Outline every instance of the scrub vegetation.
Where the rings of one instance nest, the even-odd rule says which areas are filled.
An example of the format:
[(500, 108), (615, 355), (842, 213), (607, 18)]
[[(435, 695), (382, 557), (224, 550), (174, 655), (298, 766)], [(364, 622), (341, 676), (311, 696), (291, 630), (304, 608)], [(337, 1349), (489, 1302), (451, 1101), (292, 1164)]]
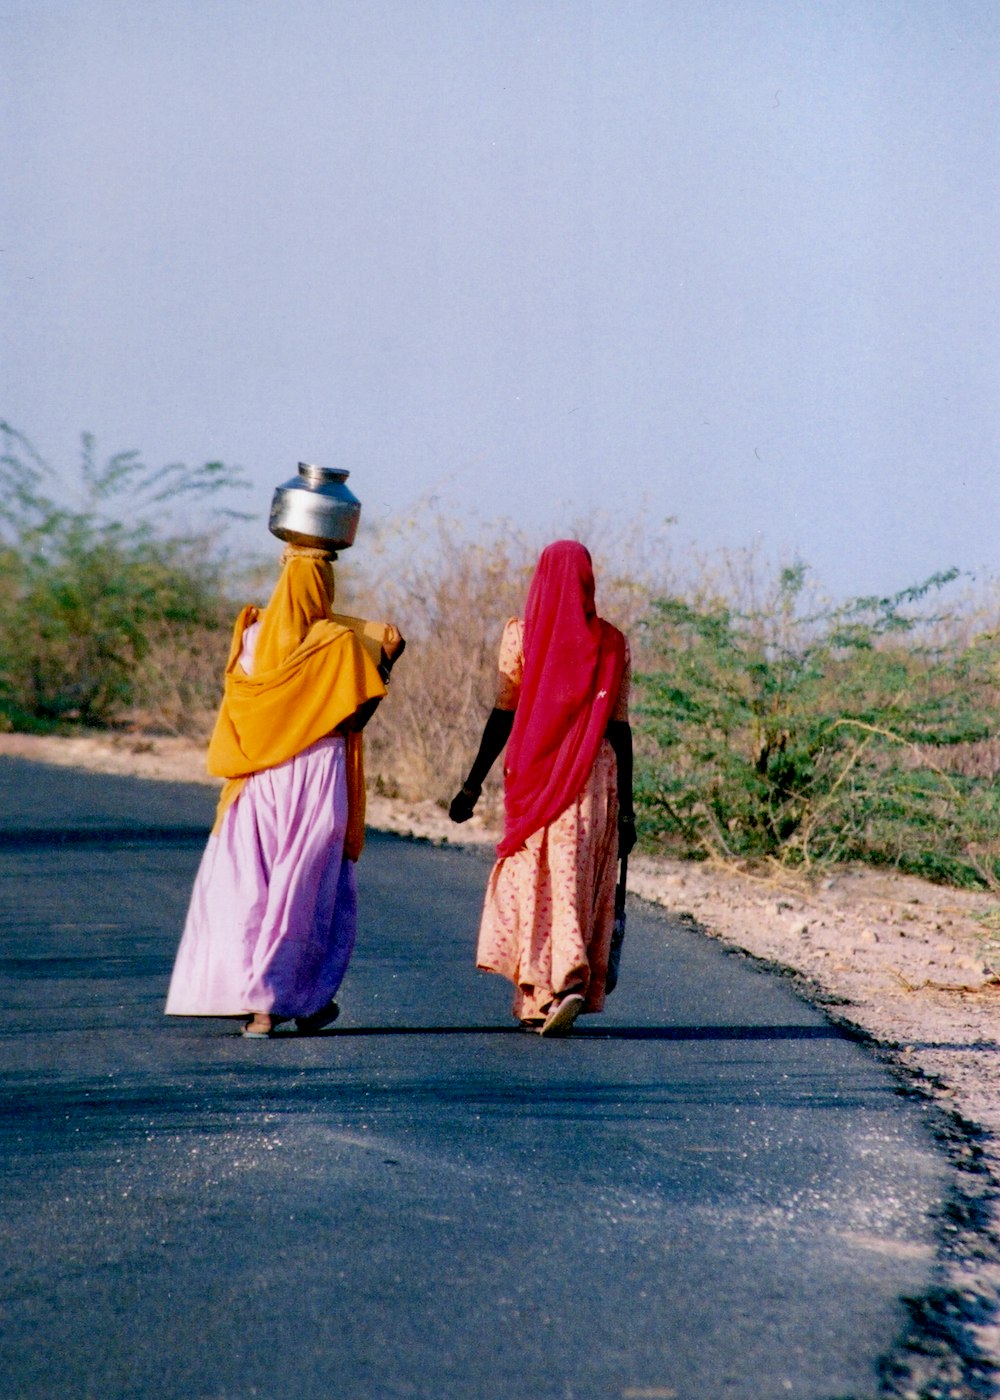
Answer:
[[(201, 732), (217, 704), (219, 635), (230, 625), (226, 558), (218, 547), (220, 521), (233, 514), (229, 496), (243, 484), (239, 473), (215, 461), (193, 469), (182, 465), (150, 468), (136, 452), (120, 453), (101, 463), (90, 435), (83, 436), (79, 463), (75, 473), (54, 472), (21, 433), (0, 422), (0, 724), (9, 729), (43, 731), (66, 725), (106, 727), (137, 711), (148, 710), (156, 722), (183, 732)], [(184, 528), (189, 504), (200, 522), (197, 528)]]
[[(624, 525), (593, 519), (565, 529), (586, 541), (594, 554), (600, 611), (625, 630), (632, 647), (637, 812), (643, 846), (679, 855), (742, 864), (774, 863), (814, 872), (848, 860), (884, 865), (952, 884), (1000, 889), (1000, 641), (996, 631), (1000, 602), (988, 588), (970, 592), (954, 569), (888, 597), (860, 597), (834, 604), (818, 595), (803, 564), (772, 571), (753, 551), (700, 556), (675, 548), (670, 521), (657, 526), (647, 513)], [(406, 549), (390, 549), (392, 568), (371, 569), (372, 551), (359, 551), (358, 565), (371, 573), (362, 598), (397, 619), (411, 645), (370, 742), (372, 771), (382, 790), (398, 797), (448, 799), (465, 774), (492, 700), (496, 651), (503, 622), (520, 609), (541, 541), (494, 524), (476, 540), (432, 515), (430, 527), (412, 523)], [(500, 807), (499, 774), (485, 794), (488, 814)]]
[(696, 604), (677, 594), (654, 598), (645, 625), (646, 653), (637, 706), (642, 736), (639, 795), (647, 837), (679, 846), (686, 853), (734, 859), (765, 859), (807, 867), (854, 860), (887, 865), (949, 883), (996, 886), (1000, 872), (1000, 826), (995, 735), (998, 709), (997, 638), (962, 611), (941, 612), (941, 594), (956, 578), (948, 572), (887, 598), (865, 597), (814, 609), (799, 607), (806, 573), (798, 566), (781, 571), (764, 603), (744, 610), (723, 597)]
[[(1000, 602), (992, 585), (971, 587), (951, 570), (890, 596), (831, 602), (820, 595), (802, 563), (774, 571), (753, 550), (697, 555), (676, 545), (673, 525), (642, 511), (633, 521), (569, 520), (559, 532), (585, 539), (595, 557), (600, 611), (625, 630), (632, 643), (637, 812), (643, 845), (679, 855), (749, 865), (772, 863), (814, 871), (848, 860), (890, 866), (952, 884), (1000, 889), (1000, 638)], [(26, 731), (105, 726), (206, 738), (214, 715), (235, 607), (250, 597), (265, 601), (276, 567), (265, 536), (255, 564), (225, 553), (223, 525), (244, 479), (221, 463), (150, 468), (133, 452), (100, 464), (86, 436), (72, 490), (13, 428), (2, 424), (3, 446), (0, 518), (0, 725)], [(337, 566), (339, 608), (397, 622), (409, 644), (368, 741), (369, 783), (385, 795), (447, 802), (467, 770), (493, 697), (496, 650), (504, 621), (519, 611), (543, 538), (505, 523), (453, 523), (429, 500), (384, 530), (367, 527)], [(501, 797), (498, 771), (484, 792), (483, 815), (496, 815)], [(197, 528), (185, 528), (177, 504), (196, 506)]]

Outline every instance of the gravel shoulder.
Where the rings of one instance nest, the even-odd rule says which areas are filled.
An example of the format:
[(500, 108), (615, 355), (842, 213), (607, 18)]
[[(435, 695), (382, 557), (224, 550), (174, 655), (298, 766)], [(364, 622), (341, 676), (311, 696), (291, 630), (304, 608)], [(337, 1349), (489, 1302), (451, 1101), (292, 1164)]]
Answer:
[[(956, 1127), (966, 1165), (974, 1165), (972, 1231), (982, 1248), (957, 1250), (950, 1285), (958, 1292), (994, 1305), (1000, 1291), (1000, 896), (949, 889), (891, 872), (849, 867), (812, 881), (642, 855), (630, 860), (629, 891), (698, 924), (707, 934), (796, 978), (805, 994), (877, 1044), (911, 1088), (932, 1100)], [(181, 739), (102, 735), (61, 738), (0, 734), (0, 753), (105, 772), (174, 781), (214, 781), (204, 771), (204, 748)], [(497, 835), (476, 818), (457, 829), (434, 803), (408, 804), (372, 796), (367, 817), (373, 827), (436, 842), (486, 845)], [(1000, 1364), (1000, 1327), (995, 1314), (973, 1330), (982, 1352)]]

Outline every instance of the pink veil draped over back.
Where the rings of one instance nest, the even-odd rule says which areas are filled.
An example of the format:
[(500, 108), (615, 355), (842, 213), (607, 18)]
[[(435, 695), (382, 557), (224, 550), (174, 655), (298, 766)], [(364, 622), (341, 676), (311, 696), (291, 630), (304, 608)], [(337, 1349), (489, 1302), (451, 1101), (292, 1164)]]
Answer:
[(594, 573), (590, 554), (580, 542), (564, 540), (549, 545), (541, 554), (529, 591), (524, 618), (524, 675), (505, 762), (505, 831), (496, 853), (503, 858), (520, 848), (532, 833), (556, 819), (584, 789), (617, 700), (625, 662), (625, 641), (621, 632), (596, 614)]

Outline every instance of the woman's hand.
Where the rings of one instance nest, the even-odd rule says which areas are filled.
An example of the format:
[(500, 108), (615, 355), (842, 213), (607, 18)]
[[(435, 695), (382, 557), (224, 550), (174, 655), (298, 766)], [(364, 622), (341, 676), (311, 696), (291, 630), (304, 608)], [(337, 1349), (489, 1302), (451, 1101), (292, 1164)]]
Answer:
[(474, 789), (465, 784), (453, 799), (449, 808), (449, 816), (453, 822), (462, 823), (470, 819), (473, 814), (475, 806), (480, 795), (480, 790)]
[(384, 684), (388, 685), (393, 666), (402, 654), (406, 645), (405, 640), (394, 625), (388, 623), (381, 651), (381, 658), (377, 667), (378, 673)]
[(402, 654), (406, 645), (406, 641), (394, 625), (388, 623), (382, 647), (382, 663), (387, 671), (391, 669)]

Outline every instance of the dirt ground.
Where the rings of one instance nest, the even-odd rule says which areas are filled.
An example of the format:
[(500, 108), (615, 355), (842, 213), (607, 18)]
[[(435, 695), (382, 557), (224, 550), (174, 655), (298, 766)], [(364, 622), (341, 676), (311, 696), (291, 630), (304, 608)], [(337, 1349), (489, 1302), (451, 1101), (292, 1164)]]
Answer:
[[(965, 1135), (975, 1141), (976, 1229), (988, 1246), (978, 1259), (956, 1258), (951, 1286), (990, 1303), (1000, 1297), (1000, 1270), (996, 1249), (1000, 1230), (1000, 896), (952, 890), (890, 872), (845, 867), (814, 882), (659, 858), (632, 856), (629, 872), (629, 891), (694, 921), (715, 938), (796, 975), (804, 991), (833, 1015), (874, 1039), (908, 1082), (957, 1118), (983, 1131)], [(204, 771), (204, 748), (180, 739), (126, 737), (49, 738), (0, 734), (0, 753), (101, 771), (167, 780), (213, 782)], [(433, 803), (407, 804), (372, 796), (367, 817), (371, 826), (440, 842), (488, 844), (496, 835), (476, 819), (457, 829)], [(1000, 1361), (1000, 1326), (995, 1319), (976, 1330), (978, 1344), (990, 1358)]]

